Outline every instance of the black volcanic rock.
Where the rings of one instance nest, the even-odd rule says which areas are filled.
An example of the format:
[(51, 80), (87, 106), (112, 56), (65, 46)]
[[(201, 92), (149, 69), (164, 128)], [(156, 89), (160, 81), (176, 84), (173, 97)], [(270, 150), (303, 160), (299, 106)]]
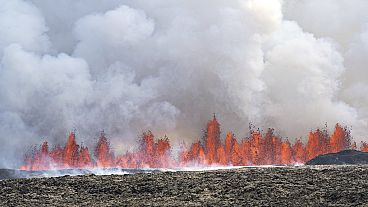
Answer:
[(331, 153), (323, 155), (318, 156), (311, 160), (306, 163), (306, 165), (361, 165), (368, 164), (368, 153), (354, 150), (345, 150), (337, 153)]
[(0, 181), (0, 206), (301, 206), (365, 206), (368, 202), (368, 166), (302, 166), (300, 167), (272, 167), (246, 168), (226, 170), (190, 172), (165, 172), (141, 173), (126, 175), (110, 175), (100, 176), (96, 175), (70, 176), (47, 178), (11, 179)]

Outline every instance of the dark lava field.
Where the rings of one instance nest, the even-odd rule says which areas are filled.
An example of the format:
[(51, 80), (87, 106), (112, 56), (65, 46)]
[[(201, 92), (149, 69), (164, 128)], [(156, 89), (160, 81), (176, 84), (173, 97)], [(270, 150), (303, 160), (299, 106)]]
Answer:
[(122, 175), (95, 175), (69, 176), (46, 178), (29, 178), (0, 180), (0, 206), (368, 206), (368, 166), (304, 166), (298, 167), (247, 168), (196, 172), (163, 172), (141, 173)]

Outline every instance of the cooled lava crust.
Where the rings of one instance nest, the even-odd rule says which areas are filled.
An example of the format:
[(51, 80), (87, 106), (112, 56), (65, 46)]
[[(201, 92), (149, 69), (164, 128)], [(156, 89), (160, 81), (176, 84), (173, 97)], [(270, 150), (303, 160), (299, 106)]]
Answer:
[(307, 162), (306, 161), (306, 165), (367, 165), (368, 163), (368, 152), (364, 152), (353, 150), (345, 150), (337, 153), (331, 153), (323, 155), (320, 155), (311, 160)]
[(0, 181), (0, 206), (356, 206), (368, 204), (368, 166), (335, 166), (311, 167), (306, 166), (302, 167), (249, 168), (225, 170), (194, 172), (163, 172), (141, 173), (126, 175), (109, 175), (99, 176), (95, 175), (69, 176), (49, 178), (9, 179)]

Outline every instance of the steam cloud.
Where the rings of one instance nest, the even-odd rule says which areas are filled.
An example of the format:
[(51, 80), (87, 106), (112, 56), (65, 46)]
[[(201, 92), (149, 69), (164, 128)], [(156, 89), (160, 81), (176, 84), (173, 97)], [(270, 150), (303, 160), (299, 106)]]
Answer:
[(213, 112), (217, 113), (224, 131), (233, 129), (239, 137), (246, 136), (249, 122), (253, 122), (257, 127), (274, 127), (278, 133), (291, 139), (306, 135), (308, 131), (328, 123), (330, 128), (337, 122), (351, 126), (354, 138), (358, 141), (368, 137), (368, 15), (368, 0), (322, 0), (200, 0), (104, 0), (69, 0), (55, 1), (33, 0), (0, 0), (0, 167), (17, 167), (24, 151), (30, 144), (37, 144), (46, 139), (54, 143), (64, 142), (68, 132), (76, 128), (79, 140), (90, 146), (100, 130), (104, 129), (114, 145), (116, 151), (128, 150), (143, 130), (152, 129), (156, 135), (168, 134), (172, 140), (192, 140), (200, 137), (202, 128)]

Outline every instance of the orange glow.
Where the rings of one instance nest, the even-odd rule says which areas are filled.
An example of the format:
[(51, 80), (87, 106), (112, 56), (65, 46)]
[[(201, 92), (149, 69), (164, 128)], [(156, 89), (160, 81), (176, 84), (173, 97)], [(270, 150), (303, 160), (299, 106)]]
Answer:
[(92, 162), (89, 150), (87, 147), (83, 147), (83, 145), (80, 150), (80, 154), (79, 158), (78, 163), (79, 168), (87, 168), (92, 167)]
[(338, 152), (344, 149), (349, 148), (351, 140), (350, 139), (350, 135), (349, 131), (345, 128), (343, 128), (338, 124), (336, 124), (334, 133), (333, 134), (330, 139), (330, 142), (331, 152)]
[(292, 158), (292, 152), (290, 144), (288, 140), (287, 140), (283, 142), (282, 141), (281, 150), (281, 164), (287, 164), (294, 163), (294, 160)]
[(364, 152), (368, 152), (368, 143), (364, 142), (362, 142), (361, 145), (361, 149), (360, 150)]
[(296, 163), (304, 163), (306, 161), (305, 148), (300, 140), (301, 139), (297, 139), (294, 145), (293, 146), (294, 159)]
[(97, 143), (97, 145), (95, 149), (95, 154), (97, 167), (101, 167), (103, 168), (110, 167), (114, 167), (113, 155), (112, 154), (110, 151), (110, 145), (104, 133), (101, 133), (101, 135)]
[(63, 162), (66, 167), (71, 168), (78, 166), (77, 163), (78, 153), (79, 147), (76, 143), (75, 137), (75, 133), (73, 131), (69, 136), (67, 143), (64, 149), (64, 162)]
[(215, 115), (213, 119), (214, 120), (209, 121), (207, 125), (207, 130), (205, 140), (206, 145), (205, 143), (206, 149), (205, 147), (206, 156), (206, 160), (208, 164), (216, 163), (218, 162), (217, 151), (218, 148), (220, 143), (220, 126), (216, 119)]
[[(68, 168), (107, 168), (111, 167), (132, 168), (142, 168), (147, 167), (156, 168), (179, 167), (198, 165), (206, 166), (211, 165), (218, 165), (225, 166), (229, 165), (238, 166), (251, 165), (290, 164), (303, 163), (319, 155), (332, 152), (337, 152), (346, 149), (357, 149), (356, 143), (351, 141), (350, 131), (337, 123), (334, 131), (330, 137), (327, 131), (318, 129), (310, 132), (305, 146), (299, 138), (292, 145), (288, 140), (284, 140), (274, 134), (274, 129), (269, 129), (263, 134), (258, 130), (249, 132), (251, 136), (237, 140), (232, 132), (228, 132), (222, 142), (220, 135), (220, 125), (215, 116), (208, 123), (203, 139), (192, 144), (188, 147), (182, 142), (178, 154), (178, 158), (174, 159), (172, 155), (172, 147), (168, 137), (156, 139), (151, 131), (144, 132), (139, 140), (137, 149), (124, 154), (115, 156), (112, 151), (110, 144), (104, 133), (101, 134), (95, 147), (93, 157), (87, 147), (78, 145), (76, 141), (76, 136), (74, 132), (70, 133), (64, 148), (58, 145), (49, 150), (48, 142), (44, 142), (41, 146), (36, 147), (24, 156), (24, 162), (20, 169), (25, 170), (63, 169)], [(368, 144), (362, 141), (360, 151), (368, 152)]]

